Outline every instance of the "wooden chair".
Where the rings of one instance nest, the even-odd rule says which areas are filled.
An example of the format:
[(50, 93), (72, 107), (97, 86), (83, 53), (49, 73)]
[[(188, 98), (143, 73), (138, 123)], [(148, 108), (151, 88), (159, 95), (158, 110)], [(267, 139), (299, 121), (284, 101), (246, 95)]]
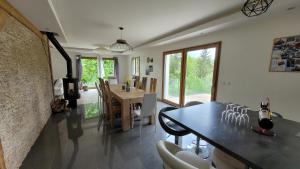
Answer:
[(134, 79), (134, 87), (139, 88), (140, 84), (140, 76), (135, 76)]
[(157, 79), (155, 78), (151, 78), (150, 81), (150, 93), (156, 93), (156, 91)]
[(108, 82), (105, 82), (105, 87), (106, 101), (107, 113), (108, 115), (111, 128), (114, 128), (114, 124), (117, 113), (120, 113), (121, 112), (121, 108), (120, 104), (118, 104), (114, 102), (113, 101), (113, 97), (112, 99), (110, 88)]
[(140, 84), (140, 89), (144, 90), (145, 92), (147, 88), (147, 77), (143, 77), (141, 85)]
[(100, 78), (99, 77), (100, 85), (99, 84), (102, 95), (102, 110), (104, 122), (107, 122), (109, 119), (107, 107), (107, 96), (105, 87), (105, 83), (104, 79)]
[(103, 106), (102, 102), (103, 104), (103, 98), (102, 100), (103, 96), (100, 87), (100, 83), (99, 85), (96, 81), (95, 84), (97, 90), (98, 96), (98, 100), (97, 104), (98, 102), (97, 106), (99, 111), (99, 116), (98, 127), (97, 127), (99, 131), (100, 127), (102, 117), (103, 118), (102, 114), (103, 116), (102, 112), (103, 114)]

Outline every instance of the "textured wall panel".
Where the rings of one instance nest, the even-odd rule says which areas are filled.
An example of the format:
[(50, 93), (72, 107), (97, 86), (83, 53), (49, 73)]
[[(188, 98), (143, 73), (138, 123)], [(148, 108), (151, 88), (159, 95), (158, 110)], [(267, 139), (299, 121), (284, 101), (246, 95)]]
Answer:
[(47, 47), (44, 47), (41, 40), (32, 32), (12, 17), (9, 16), (0, 32), (0, 135), (4, 151), (4, 155), (7, 169), (17, 169), (19, 167), (47, 121), (51, 113), (50, 104), (52, 98), (51, 74), (49, 64), (49, 58), (47, 55)]

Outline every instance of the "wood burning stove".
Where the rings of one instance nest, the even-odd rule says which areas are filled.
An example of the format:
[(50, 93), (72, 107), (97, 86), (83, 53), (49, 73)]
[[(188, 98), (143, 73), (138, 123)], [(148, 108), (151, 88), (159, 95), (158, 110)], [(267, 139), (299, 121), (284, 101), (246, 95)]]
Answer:
[(69, 104), (68, 106), (72, 108), (76, 108), (77, 106), (77, 99), (79, 98), (78, 79), (72, 77), (72, 61), (68, 54), (67, 54), (63, 48), (56, 39), (55, 36), (56, 34), (52, 32), (41, 32), (46, 35), (47, 35), (48, 38), (60, 53), (63, 56), (67, 63), (67, 73), (66, 78), (63, 78), (64, 96), (65, 99), (68, 100)]

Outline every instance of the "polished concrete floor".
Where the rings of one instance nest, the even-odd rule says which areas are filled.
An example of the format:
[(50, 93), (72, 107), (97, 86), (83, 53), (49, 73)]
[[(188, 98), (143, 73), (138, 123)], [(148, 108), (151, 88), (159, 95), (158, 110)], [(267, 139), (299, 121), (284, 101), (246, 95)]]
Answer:
[[(65, 114), (57, 114), (52, 116), (45, 127), (20, 168), (23, 169), (162, 169), (162, 162), (156, 150), (156, 144), (158, 140), (165, 139), (172, 141), (172, 136), (167, 138), (167, 134), (161, 129), (159, 123), (156, 124), (157, 129), (155, 133), (155, 125), (145, 125), (142, 130), (142, 135), (140, 138), (138, 126), (127, 132), (122, 132), (119, 123), (115, 129), (111, 129), (102, 124), (98, 131), (98, 117), (92, 118), (87, 118), (87, 109), (91, 106), (79, 105), (78, 108), (71, 111)], [(196, 138), (192, 136), (184, 137), (183, 144), (185, 146), (191, 143)], [(159, 102), (158, 105), (158, 111), (162, 108), (169, 105)]]

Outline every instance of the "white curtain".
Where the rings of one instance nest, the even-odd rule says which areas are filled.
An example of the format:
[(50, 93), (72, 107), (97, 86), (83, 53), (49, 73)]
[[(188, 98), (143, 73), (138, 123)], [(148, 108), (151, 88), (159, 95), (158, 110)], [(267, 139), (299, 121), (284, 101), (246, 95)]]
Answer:
[(98, 75), (100, 78), (104, 78), (104, 71), (103, 60), (102, 56), (97, 56), (98, 70)]

